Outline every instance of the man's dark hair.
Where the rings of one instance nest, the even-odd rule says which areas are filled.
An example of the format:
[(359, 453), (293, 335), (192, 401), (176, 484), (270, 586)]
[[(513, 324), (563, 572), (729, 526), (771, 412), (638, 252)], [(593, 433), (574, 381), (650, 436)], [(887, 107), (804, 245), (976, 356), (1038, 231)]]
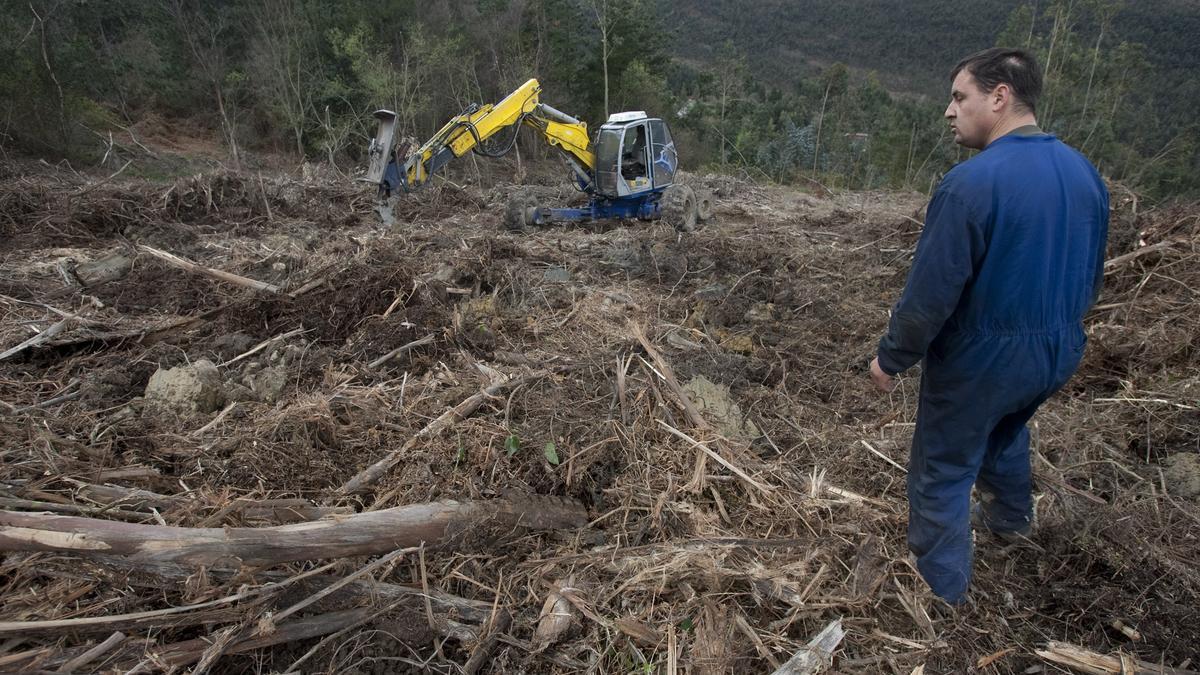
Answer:
[(971, 74), (982, 91), (990, 93), (1000, 84), (1007, 84), (1012, 90), (1015, 100), (1033, 113), (1042, 90), (1042, 73), (1033, 55), (1023, 50), (999, 48), (990, 48), (973, 54), (960, 61), (951, 74), (952, 81), (964, 69)]

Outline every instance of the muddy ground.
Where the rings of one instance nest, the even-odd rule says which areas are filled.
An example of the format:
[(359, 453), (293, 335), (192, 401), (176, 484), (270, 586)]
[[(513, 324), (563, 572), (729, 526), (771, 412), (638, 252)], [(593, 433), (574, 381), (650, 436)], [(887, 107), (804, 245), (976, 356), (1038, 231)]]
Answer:
[[(920, 374), (910, 373), (891, 396), (874, 392), (865, 371), (906, 273), (921, 228), (921, 194), (805, 192), (720, 175), (689, 178), (716, 193), (716, 217), (697, 233), (681, 235), (665, 224), (620, 223), (509, 232), (500, 224), (511, 184), (440, 185), (403, 200), (393, 229), (377, 227), (368, 193), (342, 177), (207, 173), (170, 183), (88, 178), (44, 166), (13, 164), (0, 173), (0, 352), (18, 346), (68, 317), (56, 335), (0, 360), (0, 496), (6, 509), (37, 511), (53, 503), (99, 519), (111, 505), (79, 491), (103, 483), (182, 497), (187, 508), (127, 507), (146, 523), (215, 527), (256, 525), (229, 505), (236, 499), (300, 498), (349, 512), (433, 501), (553, 495), (581, 501), (592, 521), (577, 531), (529, 531), (425, 551), (375, 572), (376, 581), (430, 587), (512, 613), (502, 638), (487, 647), (481, 672), (771, 672), (834, 618), (846, 629), (831, 668), (843, 673), (1064, 672), (1035, 653), (1053, 640), (1165, 666), (1195, 667), (1200, 639), (1200, 321), (1197, 304), (1200, 209), (1192, 206), (1149, 208), (1114, 185), (1110, 272), (1102, 299), (1088, 319), (1089, 349), (1080, 373), (1037, 416), (1033, 432), (1038, 528), (1030, 543), (1009, 545), (978, 535), (974, 606), (954, 612), (934, 601), (906, 557), (904, 475)], [(269, 570), (243, 569), (233, 578), (146, 579), (73, 553), (9, 552), (0, 564), (0, 620), (28, 622), (140, 612), (190, 604), (264, 583)], [(420, 607), (385, 612), (343, 633), (224, 656), (209, 666), (218, 672), (283, 672), (316, 645), (298, 669), (307, 672), (460, 672), (480, 640), (443, 638)], [(419, 444), (366, 493), (339, 497), (336, 488), (461, 401), (501, 378), (532, 375), (525, 383), (489, 399), (474, 414)], [(137, 631), (82, 670), (164, 669), (152, 657), (160, 645), (221, 634), (229, 621)], [(0, 642), (2, 669), (43, 670), (109, 635), (29, 631)], [(170, 266), (138, 245), (279, 287), (261, 292)], [(713, 428), (696, 424), (637, 335), (641, 331)], [(570, 201), (573, 196), (551, 177), (531, 189), (546, 203)], [(560, 633), (534, 635), (545, 611), (569, 616)], [(425, 336), (433, 337), (374, 368), (372, 361)], [(673, 430), (716, 448), (731, 470)], [(345, 576), (370, 561), (358, 557), (336, 569)], [(253, 621), (271, 608), (254, 604), (240, 620)], [(277, 566), (291, 576), (316, 563)]]

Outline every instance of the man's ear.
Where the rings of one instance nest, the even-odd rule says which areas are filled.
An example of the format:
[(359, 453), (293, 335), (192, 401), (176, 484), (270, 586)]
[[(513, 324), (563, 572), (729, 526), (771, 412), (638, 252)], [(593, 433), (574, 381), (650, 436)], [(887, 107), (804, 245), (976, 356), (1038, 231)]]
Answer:
[(1012, 91), (1008, 84), (1002, 83), (997, 85), (989, 95), (991, 106), (993, 111), (998, 112), (1012, 102)]

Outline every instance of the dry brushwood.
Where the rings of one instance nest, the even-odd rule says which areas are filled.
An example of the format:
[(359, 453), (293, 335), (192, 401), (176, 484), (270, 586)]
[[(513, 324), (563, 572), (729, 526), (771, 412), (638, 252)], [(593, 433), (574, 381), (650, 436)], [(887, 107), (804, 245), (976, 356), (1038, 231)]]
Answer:
[[(1200, 513), (1191, 481), (1200, 431), (1200, 317), (1200, 207), (1185, 202), (1149, 209), (1134, 196), (1114, 200), (1103, 294), (1087, 319), (1086, 357), (1074, 379), (1041, 409), (1033, 424), (1038, 527), (1027, 545), (1013, 547), (979, 536), (972, 592), (979, 608), (940, 614), (904, 548), (906, 451), (914, 428), (919, 376), (905, 377), (891, 397), (879, 397), (863, 374), (919, 239), (924, 195), (796, 189), (728, 176), (687, 177), (719, 197), (708, 228), (683, 236), (658, 224), (619, 223), (511, 234), (495, 218), (514, 189), (482, 163), (470, 186), (443, 184), (398, 200), (399, 226), (380, 231), (369, 214), (373, 196), (336, 177), (206, 173), (163, 187), (108, 171), (89, 180), (63, 168), (4, 164), (0, 177), (0, 353), (67, 319), (61, 331), (0, 361), (0, 508), (8, 508), (0, 570), (1, 670), (365, 672), (408, 668), (434, 672), (774, 672), (785, 664), (855, 675), (1074, 668), (1042, 659), (1031, 636), (1052, 635), (1102, 672), (1192, 668), (1200, 633)], [(152, 373), (205, 359), (216, 366), (225, 400), (203, 414), (161, 411), (141, 400)], [(449, 501), (479, 506), (412, 535), (421, 555), (380, 559), (400, 545), (388, 506)], [(537, 504), (492, 510), (522, 494), (562, 495), (589, 507)], [(839, 617), (846, 631), (835, 647), (808, 644)], [(538, 203), (570, 202), (571, 190), (534, 185)], [(281, 290), (250, 291), (213, 273), (226, 271)], [(170, 253), (196, 266), (184, 273), (139, 246)], [(571, 616), (561, 633), (537, 627), (550, 591), (546, 622)], [(536, 518), (554, 515), (565, 528), (539, 531)], [(289, 560), (312, 555), (342, 555), (324, 564)]]

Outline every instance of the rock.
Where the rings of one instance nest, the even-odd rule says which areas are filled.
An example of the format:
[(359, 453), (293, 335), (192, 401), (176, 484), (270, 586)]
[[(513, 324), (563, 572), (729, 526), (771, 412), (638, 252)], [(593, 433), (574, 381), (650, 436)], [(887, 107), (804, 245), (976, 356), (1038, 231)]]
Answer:
[(746, 320), (752, 323), (767, 323), (775, 320), (775, 307), (773, 303), (767, 303), (759, 302), (752, 305), (745, 315)]
[(218, 410), (224, 405), (226, 398), (221, 378), (216, 366), (209, 360), (199, 360), (192, 364), (165, 369), (161, 368), (152, 375), (146, 388), (145, 395), (147, 402), (160, 405), (181, 412), (191, 412), (206, 413)]
[(133, 265), (133, 259), (128, 255), (118, 252), (97, 260), (79, 264), (74, 271), (76, 277), (86, 288), (122, 278), (128, 274)]
[(1166, 460), (1163, 475), (1169, 494), (1178, 497), (1193, 498), (1200, 497), (1200, 455), (1192, 453), (1179, 453), (1172, 456)]
[(210, 348), (224, 360), (230, 360), (244, 353), (250, 349), (258, 342), (254, 337), (242, 332), (229, 333), (214, 338), (210, 344)]
[(275, 366), (265, 368), (250, 377), (250, 386), (256, 398), (266, 403), (276, 403), (280, 398), (287, 383), (287, 373), (286, 368)]
[(256, 401), (260, 399), (252, 389), (239, 382), (226, 382), (224, 385), (226, 403), (240, 402), (245, 401)]
[(719, 301), (728, 295), (729, 289), (723, 284), (710, 284), (697, 290), (693, 294), (695, 297), (703, 301)]
[(722, 328), (717, 328), (712, 331), (718, 339), (722, 348), (734, 352), (747, 355), (752, 355), (756, 352), (753, 338), (747, 334), (738, 333)]
[(725, 385), (714, 383), (701, 375), (697, 375), (682, 387), (692, 402), (698, 409), (703, 417), (728, 439), (750, 441), (762, 434), (753, 423), (745, 419), (739, 407), (732, 398), (729, 388)]
[(567, 282), (571, 280), (571, 274), (565, 267), (549, 267), (543, 274), (543, 280), (553, 282)]
[(493, 317), (498, 315), (498, 310), (495, 295), (486, 295), (471, 298), (466, 304), (467, 313), (476, 317)]

